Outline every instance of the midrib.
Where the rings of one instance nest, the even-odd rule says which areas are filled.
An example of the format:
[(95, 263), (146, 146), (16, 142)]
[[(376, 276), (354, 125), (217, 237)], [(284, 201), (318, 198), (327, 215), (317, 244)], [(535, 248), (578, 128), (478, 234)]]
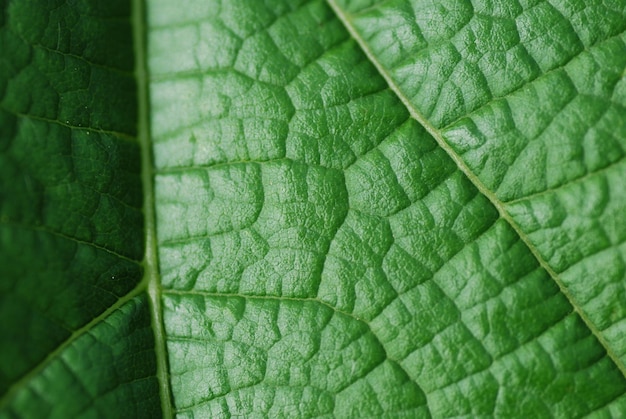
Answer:
[(487, 188), (471, 170), (464, 161), (443, 138), (441, 131), (431, 124), (416, 108), (391, 76), (388, 69), (381, 63), (352, 23), (349, 17), (334, 0), (327, 0), (329, 4), (355, 41), (388, 84), (391, 89), (402, 102), (410, 113), (411, 117), (421, 124), (436, 141), (439, 146), (447, 153), (457, 166), (483, 195), (494, 205), (503, 219), (508, 222), (536, 259), (542, 268), (548, 273), (558, 286), (562, 294), (567, 298), (574, 310), (584, 322), (590, 331), (604, 348), (610, 358), (622, 374), (626, 378), (626, 366), (610, 346), (599, 329), (589, 318), (576, 299), (569, 291), (560, 277), (541, 255), (528, 236), (513, 219), (506, 210), (504, 203), (498, 199), (492, 191)]
[(161, 407), (164, 419), (173, 417), (172, 398), (169, 379), (165, 333), (162, 312), (160, 281), (158, 262), (154, 189), (154, 167), (150, 128), (149, 80), (147, 66), (147, 45), (146, 38), (147, 34), (146, 13), (144, 0), (133, 0), (132, 9), (132, 17), (135, 59), (135, 67), (138, 90), (138, 138), (141, 149), (142, 169), (141, 173), (143, 192), (145, 244), (144, 269), (144, 276), (142, 282), (147, 289), (150, 304), (152, 328), (154, 332), (157, 374), (160, 390)]

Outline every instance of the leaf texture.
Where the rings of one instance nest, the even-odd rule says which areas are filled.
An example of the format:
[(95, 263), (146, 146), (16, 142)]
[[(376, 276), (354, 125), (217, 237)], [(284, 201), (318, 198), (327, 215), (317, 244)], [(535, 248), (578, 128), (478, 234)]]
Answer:
[(35, 417), (120, 416), (124, 414), (149, 417), (160, 411), (150, 311), (147, 300), (138, 287), (142, 278), (143, 238), (142, 191), (140, 174), (140, 149), (135, 139), (137, 106), (129, 16), (130, 10), (126, 2), (72, 5), (61, 2), (2, 2), (0, 25), (0, 97), (0, 317), (0, 417)]
[[(583, 3), (567, 1), (490, 5), (466, 1), (453, 4), (405, 1), (360, 3), (338, 1), (335, 7), (406, 104), (452, 154), (458, 157), (466, 172), (476, 180), (521, 234), (604, 344), (622, 370), (626, 371), (625, 311), (623, 302), (626, 295), (626, 269), (625, 260), (626, 224), (618, 222), (626, 207), (626, 190), (623, 178), (626, 167), (626, 79), (623, 72), (626, 67), (626, 4), (597, 1)], [(443, 31), (425, 16), (449, 16), (447, 28)]]
[(0, 417), (289, 417), (544, 417), (619, 417), (626, 409), (624, 321), (626, 193), (623, 154), (626, 145), (624, 7), (620, 2), (345, 1), (183, 1), (149, 0), (147, 4), (119, 2), (88, 5), (61, 2), (32, 6), (16, 1), (1, 2), (0, 33), (4, 52), (0, 60), (0, 312), (6, 320), (0, 324)]

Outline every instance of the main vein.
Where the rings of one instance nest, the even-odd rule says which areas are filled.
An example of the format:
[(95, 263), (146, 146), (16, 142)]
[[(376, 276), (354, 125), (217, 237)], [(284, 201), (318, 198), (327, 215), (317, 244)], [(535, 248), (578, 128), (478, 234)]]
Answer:
[(161, 302), (160, 277), (159, 278), (156, 229), (153, 169), (153, 156), (150, 138), (150, 131), (148, 79), (148, 75), (146, 58), (147, 48), (146, 36), (147, 32), (145, 21), (146, 17), (144, 0), (133, 0), (133, 18), (136, 76), (138, 87), (138, 97), (139, 117), (138, 138), (141, 146), (142, 164), (142, 181), (144, 197), (145, 239), (144, 275), (143, 281), (147, 286), (151, 309), (152, 327), (154, 332), (157, 369), (157, 378), (159, 382), (162, 413), (164, 418), (169, 418), (173, 417), (166, 348)]
[(578, 302), (565, 285), (558, 274), (541, 255), (528, 236), (512, 218), (506, 210), (504, 203), (498, 199), (494, 193), (486, 187), (461, 158), (444, 139), (442, 133), (425, 118), (416, 108), (391, 76), (389, 70), (381, 63), (352, 23), (349, 16), (339, 6), (334, 0), (327, 0), (329, 4), (353, 38), (359, 45), (368, 58), (388, 84), (391, 89), (402, 102), (415, 120), (422, 125), (438, 144), (449, 156), (474, 185), (496, 208), (503, 219), (508, 222), (528, 248), (541, 266), (553, 279), (558, 286), (562, 294), (567, 298), (574, 310), (586, 324), (590, 331), (605, 349), (607, 354), (620, 371), (626, 378), (626, 366), (612, 349), (597, 326), (591, 321)]

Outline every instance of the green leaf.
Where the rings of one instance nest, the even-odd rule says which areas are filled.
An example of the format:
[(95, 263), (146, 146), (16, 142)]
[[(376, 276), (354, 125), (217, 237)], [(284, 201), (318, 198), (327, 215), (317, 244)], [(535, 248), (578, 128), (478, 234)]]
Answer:
[[(468, 5), (446, 13), (454, 16), (445, 32), (422, 17), (441, 14), (446, 6), (441, 4), (352, 4), (339, 0), (334, 6), (346, 24), (415, 118), (421, 122), (516, 230), (618, 364), (625, 372), (626, 356), (625, 264), (626, 224), (618, 221), (626, 208), (624, 149), (626, 144), (626, 79), (623, 74), (626, 67), (626, 4), (587, 1), (585, 8), (575, 2), (539, 3), (527, 9), (519, 5)], [(404, 46), (403, 34), (411, 34), (413, 42)]]
[(616, 416), (626, 411), (626, 236), (626, 167), (626, 7), (619, 2), (342, 1), (217, 1), (143, 2), (54, 2), (0, 2), (0, 315), (0, 417), (266, 417)]

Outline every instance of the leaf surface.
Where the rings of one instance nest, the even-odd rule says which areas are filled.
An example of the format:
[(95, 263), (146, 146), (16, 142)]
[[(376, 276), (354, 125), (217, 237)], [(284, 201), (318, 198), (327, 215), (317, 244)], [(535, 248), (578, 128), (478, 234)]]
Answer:
[(0, 36), (9, 53), (1, 62), (0, 215), (0, 310), (9, 321), (0, 325), (0, 417), (145, 416), (217, 417), (229, 415), (270, 417), (615, 416), (626, 410), (624, 367), (624, 210), (626, 206), (623, 153), (626, 142), (623, 36), (626, 13), (618, 3), (536, 2), (333, 2), (332, 8), (322, 1), (227, 2), (187, 0), (184, 4), (150, 0), (144, 14), (138, 1), (132, 15), (125, 1), (81, 8), (63, 3), (36, 6), (49, 12), (34, 16), (24, 2), (3, 2)]
[(75, 417), (95, 414), (152, 416), (160, 411), (150, 310), (142, 287), (143, 225), (139, 146), (135, 139), (137, 110), (136, 87), (128, 3), (121, 1), (97, 5), (15, 1), (1, 3), (0, 40), (3, 52), (0, 61), (0, 288), (0, 391), (1, 417)]
[[(445, 3), (422, 3), (405, 1), (360, 3), (337, 1), (334, 6), (376, 65), (416, 118), (424, 124), (516, 229), (608, 350), (622, 371), (626, 371), (626, 342), (624, 338), (626, 282), (625, 260), (626, 224), (618, 222), (626, 207), (626, 190), (624, 186), (626, 135), (626, 77), (626, 33), (626, 4), (599, 1), (585, 2), (534, 2), (530, 4), (474, 4), (462, 1), (449, 9)], [(445, 31), (426, 16), (449, 16)]]

